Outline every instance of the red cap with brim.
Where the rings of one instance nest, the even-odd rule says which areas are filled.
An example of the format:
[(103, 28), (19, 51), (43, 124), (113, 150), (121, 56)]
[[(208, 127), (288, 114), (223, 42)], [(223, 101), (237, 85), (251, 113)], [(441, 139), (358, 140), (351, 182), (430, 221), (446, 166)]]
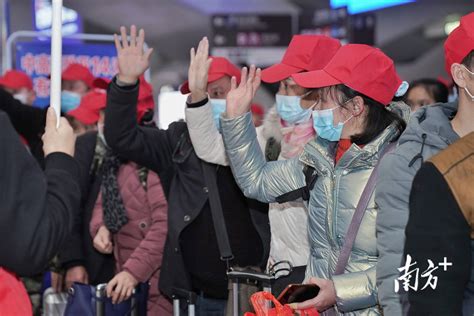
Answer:
[(305, 70), (297, 67), (291, 66), (281, 63), (270, 66), (262, 71), (261, 76), (262, 81), (268, 83), (273, 83), (281, 81), (286, 79), (290, 77), (294, 74), (304, 71)]
[(75, 81), (83, 81), (89, 88), (93, 88), (94, 77), (88, 68), (80, 64), (74, 63), (68, 66), (62, 73), (61, 78), (62, 80)]
[(297, 84), (303, 87), (308, 88), (319, 88), (329, 86), (337, 85), (342, 83), (341, 81), (333, 77), (324, 70), (319, 70), (313, 71), (293, 75), (293, 78)]
[(450, 33), (444, 45), (445, 55), (445, 67), (448, 74), (451, 75), (451, 65), (454, 63), (461, 63), (464, 58), (474, 49), (474, 12), (469, 14), (462, 17), (460, 21), (460, 25)]
[[(213, 82), (225, 76), (229, 76), (230, 77), (235, 76), (239, 84), (240, 80), (240, 70), (228, 60), (222, 57), (211, 57), (213, 60), (210, 67), (208, 74), (208, 83)], [(186, 94), (190, 93), (188, 81), (186, 81), (181, 85), (180, 90), (182, 94)]]
[(34, 89), (33, 88), (33, 84), (32, 81), (29, 76), (25, 73), (21, 71), (15, 70), (10, 70), (5, 73), (5, 75), (0, 78), (0, 85), (10, 89), (17, 89), (26, 88), (30, 90)]
[(388, 105), (391, 101), (402, 82), (395, 70), (393, 60), (391, 59), (378, 49), (367, 45), (359, 44), (349, 44), (340, 48), (331, 61), (321, 70), (314, 71), (292, 75), (298, 85), (307, 88), (319, 88), (343, 84), (354, 90), (367, 96), (384, 105)]
[(338, 40), (322, 35), (294, 35), (280, 63), (271, 66), (263, 70), (261, 76), (262, 81), (269, 83), (273, 83), (284, 80), (297, 73), (308, 71), (321, 70), (329, 62), (341, 46), (340, 42)]
[(105, 90), (95, 89), (82, 97), (80, 105), (75, 109), (67, 113), (69, 116), (73, 117), (82, 123), (86, 125), (91, 125), (97, 123), (100, 117), (100, 111), (105, 109), (106, 105), (106, 94)]

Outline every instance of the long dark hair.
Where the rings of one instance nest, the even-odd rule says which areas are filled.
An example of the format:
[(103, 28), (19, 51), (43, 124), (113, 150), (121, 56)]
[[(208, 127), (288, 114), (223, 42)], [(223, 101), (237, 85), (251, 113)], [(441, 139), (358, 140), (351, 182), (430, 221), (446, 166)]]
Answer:
[(407, 97), (412, 89), (418, 87), (422, 87), (436, 103), (447, 103), (448, 99), (449, 92), (447, 86), (443, 84), (443, 83), (436, 79), (428, 78), (423, 78), (414, 81), (410, 83), (410, 87), (405, 95)]
[(386, 106), (377, 101), (342, 84), (334, 86), (320, 90), (320, 97), (325, 98), (329, 93), (340, 107), (346, 107), (347, 102), (357, 96), (361, 97), (368, 110), (364, 130), (362, 133), (351, 136), (351, 142), (361, 146), (369, 143), (382, 133), (388, 126), (394, 123), (400, 134), (406, 129), (406, 122), (397, 114), (386, 109)]

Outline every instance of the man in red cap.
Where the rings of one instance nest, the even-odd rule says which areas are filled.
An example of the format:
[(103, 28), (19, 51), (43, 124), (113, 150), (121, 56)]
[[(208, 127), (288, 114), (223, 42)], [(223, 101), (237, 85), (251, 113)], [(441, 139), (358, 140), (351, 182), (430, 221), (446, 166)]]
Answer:
[[(144, 33), (142, 29), (137, 37), (136, 27), (132, 25), (130, 41), (128, 41), (125, 27), (121, 28), (121, 42), (116, 36), (116, 44), (120, 70), (118, 75), (109, 86), (105, 122), (105, 137), (109, 146), (122, 157), (129, 159), (158, 173), (162, 182), (169, 206), (168, 221), (168, 232), (160, 278), (160, 290), (171, 298), (175, 288), (197, 293), (196, 315), (224, 315), (228, 293), (228, 284), (226, 278), (226, 271), (230, 265), (249, 266), (263, 266), (267, 261), (270, 236), (266, 206), (254, 201), (248, 201), (237, 186), (230, 168), (208, 164), (197, 157), (189, 136), (186, 122), (173, 122), (166, 131), (137, 126), (136, 120), (135, 105), (138, 99), (138, 80), (148, 67), (151, 50), (143, 52)], [(200, 75), (201, 71), (190, 71), (188, 84), (183, 86), (182, 92), (191, 91), (189, 103), (208, 103), (208, 93), (215, 112), (210, 109), (209, 116), (212, 121), (213, 113), (217, 116), (225, 110), (224, 98), (229, 90), (232, 75), (236, 81), (240, 74), (234, 65), (224, 59), (216, 58), (212, 62), (215, 68), (207, 78), (208, 71), (212, 66), (211, 61), (195, 64), (204, 68), (205, 80), (194, 80), (193, 75)], [(214, 212), (221, 212), (226, 225), (231, 251), (220, 252), (220, 242), (224, 237), (217, 238), (214, 227), (213, 216)], [(216, 198), (221, 200), (222, 212), (217, 207)], [(191, 53), (192, 63), (196, 55), (193, 49)]]
[(32, 105), (36, 97), (33, 87), (33, 83), (26, 73), (16, 70), (8, 70), (0, 79), (0, 85), (16, 99), (22, 103), (28, 105)]
[[(377, 220), (377, 241), (380, 258), (377, 267), (377, 282), (379, 289), (379, 300), (386, 315), (401, 315), (402, 311), (400, 300), (406, 301), (406, 293), (401, 288), (398, 294), (393, 286), (399, 277), (398, 269), (404, 265), (406, 258), (403, 257), (404, 248), (405, 230), (409, 215), (409, 208), (410, 192), (413, 180), (422, 163), (462, 137), (474, 131), (474, 12), (462, 17), (459, 25), (448, 37), (444, 45), (446, 69), (451, 76), (458, 90), (459, 99), (452, 103), (444, 103), (422, 108), (413, 114), (406, 130), (399, 140), (399, 147), (385, 158), (381, 165), (375, 198), (379, 209)], [(420, 270), (428, 265), (424, 262)]]
[[(194, 108), (202, 106), (209, 102), (212, 112), (212, 117), (217, 127), (220, 115), (225, 111), (225, 99), (230, 88), (231, 78), (236, 77), (237, 81), (240, 81), (240, 72), (238, 68), (225, 58), (221, 57), (216, 57), (212, 58), (212, 63), (209, 61), (205, 64), (194, 62), (195, 56), (193, 56), (194, 52), (191, 52), (191, 63), (189, 68), (188, 79), (180, 88), (181, 93), (186, 94), (191, 93), (187, 103), (189, 108)], [(202, 76), (205, 71), (206, 75)]]
[(72, 110), (79, 106), (82, 97), (93, 87), (94, 77), (88, 68), (80, 64), (72, 63), (62, 71), (62, 82), (61, 105), (63, 113), (67, 113)]
[[(339, 41), (326, 36), (314, 35), (294, 35), (281, 61), (267, 68), (262, 71), (262, 81), (269, 83), (280, 82), (280, 87), (276, 97), (276, 106), (269, 110), (262, 125), (256, 129), (258, 141), (268, 160), (283, 160), (295, 157), (301, 153), (306, 143), (315, 137), (311, 116), (312, 111), (317, 99), (316, 89), (307, 89), (297, 84), (292, 77), (299, 73), (322, 69), (331, 59), (341, 46)], [(307, 239), (301, 239), (299, 233), (306, 230), (308, 219), (308, 213), (304, 203), (300, 202), (282, 203), (274, 203), (269, 205), (269, 216), (271, 224), (271, 239), (270, 254), (268, 266), (280, 261), (290, 261), (294, 269), (289, 277), (281, 278), (275, 283), (272, 291), (278, 295), (289, 283), (298, 283), (303, 281), (310, 248)], [(210, 118), (210, 105), (185, 109), (191, 139), (197, 155), (202, 159), (208, 162), (227, 166), (228, 162), (221, 134), (217, 130), (216, 126)], [(204, 82), (206, 73), (202, 72), (201, 77), (195, 76), (196, 80)], [(200, 63), (205, 63), (207, 56), (202, 54)]]

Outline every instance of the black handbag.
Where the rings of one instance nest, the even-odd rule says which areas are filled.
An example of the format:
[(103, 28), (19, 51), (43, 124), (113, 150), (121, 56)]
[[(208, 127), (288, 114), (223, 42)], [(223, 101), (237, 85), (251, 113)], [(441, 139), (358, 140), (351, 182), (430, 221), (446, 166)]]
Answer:
[(220, 253), (220, 259), (227, 263), (227, 273), (229, 280), (229, 292), (226, 310), (226, 316), (237, 315), (241, 315), (246, 312), (253, 311), (249, 299), (251, 295), (260, 290), (260, 284), (256, 280), (251, 278), (241, 277), (240, 274), (250, 272), (250, 274), (262, 274), (260, 268), (256, 267), (231, 267), (231, 262), (234, 258), (230, 245), (226, 225), (223, 214), (222, 207), (217, 185), (216, 176), (216, 166), (202, 161), (203, 174), (205, 182), (208, 188), (210, 207)]

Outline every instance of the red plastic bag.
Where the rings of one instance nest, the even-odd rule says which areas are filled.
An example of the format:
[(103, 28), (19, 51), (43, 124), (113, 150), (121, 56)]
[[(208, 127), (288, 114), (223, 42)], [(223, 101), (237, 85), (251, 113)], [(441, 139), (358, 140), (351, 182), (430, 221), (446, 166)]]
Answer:
[[(289, 305), (282, 305), (271, 293), (265, 292), (257, 292), (251, 296), (250, 300), (254, 308), (255, 313), (247, 313), (243, 316), (291, 316), (295, 315), (312, 316), (319, 316), (318, 311), (314, 308), (303, 310), (294, 311)], [(272, 306), (271, 302), (276, 307), (270, 307)]]
[(32, 315), (32, 309), (30, 301), (28, 296), (26, 290), (20, 280), (12, 273), (0, 267), (0, 307), (1, 315)]

